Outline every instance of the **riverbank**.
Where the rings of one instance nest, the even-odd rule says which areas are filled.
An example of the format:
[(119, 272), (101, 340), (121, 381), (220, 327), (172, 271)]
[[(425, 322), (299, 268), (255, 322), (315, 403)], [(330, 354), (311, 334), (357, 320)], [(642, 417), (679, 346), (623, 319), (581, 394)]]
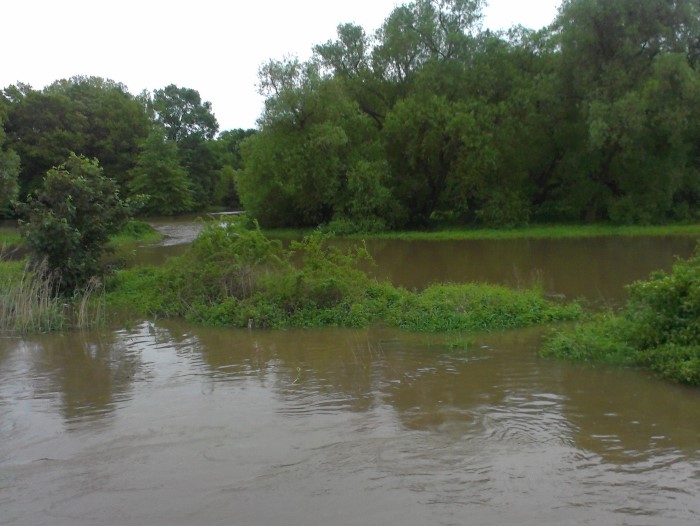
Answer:
[[(456, 240), (499, 240), (522, 239), (576, 239), (602, 237), (681, 236), (700, 236), (700, 224), (688, 224), (641, 226), (628, 226), (597, 224), (595, 225), (534, 225), (509, 229), (486, 229), (462, 227), (446, 227), (427, 230), (374, 232), (343, 235), (338, 237), (349, 239), (359, 239), (433, 240), (439, 241)], [(281, 239), (298, 239), (314, 231), (311, 229), (265, 229), (266, 235)]]
[[(155, 242), (161, 239), (162, 235), (158, 232), (146, 222), (137, 220), (130, 220), (121, 231), (110, 239), (110, 245), (113, 249), (117, 249), (135, 242), (142, 243), (146, 243)], [(23, 240), (19, 228), (11, 228), (3, 227), (0, 231), (0, 247), (4, 247), (8, 250), (16, 248), (23, 244)]]
[[(5, 231), (1, 237), (0, 252), (0, 333), (20, 334), (50, 332), (66, 329), (82, 329), (104, 324), (105, 318), (104, 292), (100, 279), (91, 279), (83, 290), (77, 291), (70, 297), (59, 295), (56, 290), (56, 278), (41, 265), (36, 268), (29, 268), (27, 264), (27, 253), (18, 231)], [(110, 247), (116, 252), (129, 250), (137, 244), (158, 241), (162, 236), (148, 224), (138, 221), (130, 221), (122, 231), (110, 239)]]

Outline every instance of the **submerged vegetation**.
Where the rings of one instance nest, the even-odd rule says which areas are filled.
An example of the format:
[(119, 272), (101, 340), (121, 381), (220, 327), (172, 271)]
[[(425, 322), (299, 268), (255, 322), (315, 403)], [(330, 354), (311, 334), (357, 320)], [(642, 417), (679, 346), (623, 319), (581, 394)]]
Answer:
[[(314, 46), (310, 60), (269, 60), (260, 69), (260, 90), (267, 100), (256, 130), (220, 131), (210, 103), (202, 100), (197, 90), (173, 85), (134, 97), (124, 85), (92, 76), (59, 80), (41, 90), (19, 83), (0, 90), (0, 217), (23, 218), (23, 245), (29, 250), (31, 263), (0, 261), (0, 332), (46, 331), (75, 326), (86, 327), (104, 319), (104, 305), (131, 315), (183, 317), (194, 322), (256, 328), (331, 326), (360, 327), (381, 323), (414, 331), (489, 331), (580, 318), (581, 307), (546, 300), (540, 289), (514, 290), (486, 284), (441, 284), (416, 292), (375, 281), (357, 266), (371, 259), (362, 246), (343, 252), (327, 244), (318, 229), (286, 248), (247, 219), (207, 225), (183, 257), (172, 258), (160, 268), (134, 268), (109, 276), (104, 257), (114, 246), (156, 235), (144, 223), (126, 222), (135, 210), (151, 214), (175, 214), (214, 206), (237, 209), (240, 205), (266, 228), (320, 229), (340, 235), (360, 233), (406, 239), (498, 239), (686, 234), (700, 235), (700, 5), (689, 0), (564, 0), (552, 25), (534, 32), (518, 26), (504, 33), (480, 30), (484, 0), (416, 0), (394, 8), (379, 29), (370, 33), (356, 24), (339, 24), (336, 39)], [(663, 376), (689, 384), (700, 385), (700, 255), (678, 263), (670, 274), (658, 273), (629, 287), (630, 299), (622, 312), (602, 315), (550, 337), (543, 355), (652, 368)], [(0, 258), (21, 242), (15, 233), (0, 234)], [(527, 227), (531, 222), (584, 223), (589, 226)], [(455, 225), (440, 231), (389, 232)], [(645, 227), (605, 225), (677, 225)]]
[(113, 308), (156, 317), (178, 316), (201, 323), (242, 327), (267, 327), (271, 328), (332, 326), (361, 327), (381, 323), (415, 331), (478, 331), (504, 329), (577, 318), (582, 312), (577, 304), (560, 304), (546, 300), (540, 290), (514, 290), (486, 284), (446, 284), (432, 286), (420, 292), (410, 291), (375, 281), (357, 267), (360, 262), (370, 258), (363, 245), (345, 252), (328, 246), (323, 235), (315, 233), (285, 249), (280, 242), (265, 237), (256, 224), (246, 224), (245, 220), (233, 220), (221, 225), (210, 222), (183, 256), (171, 259), (160, 268), (138, 268), (121, 271), (109, 281), (107, 304)]
[[(61, 274), (50, 270), (46, 260), (31, 264), (27, 257), (15, 260), (7, 258), (14, 253), (8, 250), (7, 254), (0, 251), (0, 333), (9, 334), (20, 334), (55, 331), (66, 329), (83, 329), (103, 324), (105, 320), (105, 309), (103, 279), (93, 275), (85, 280), (82, 286), (69, 291), (62, 290), (58, 283), (62, 278)], [(148, 224), (133, 220), (126, 223), (119, 233), (110, 238), (110, 246), (119, 247), (138, 241), (143, 242), (159, 239), (159, 234)], [(13, 246), (21, 245), (22, 239), (19, 234), (12, 233), (4, 239), (13, 241)]]
[(104, 320), (104, 297), (102, 284), (97, 278), (93, 278), (81, 289), (68, 296), (57, 293), (57, 281), (61, 278), (55, 273), (50, 272), (45, 264), (28, 267), (24, 261), (0, 262), (0, 333), (18, 334), (55, 331), (69, 328), (82, 329), (101, 324)]
[(676, 262), (671, 273), (654, 272), (648, 280), (636, 282), (628, 287), (629, 299), (624, 309), (618, 314), (608, 313), (600, 314), (592, 321), (558, 331), (550, 338), (542, 352), (543, 356), (552, 356), (587, 362), (600, 362), (643, 367), (649, 368), (672, 380), (693, 385), (700, 385), (700, 251), (690, 258)]

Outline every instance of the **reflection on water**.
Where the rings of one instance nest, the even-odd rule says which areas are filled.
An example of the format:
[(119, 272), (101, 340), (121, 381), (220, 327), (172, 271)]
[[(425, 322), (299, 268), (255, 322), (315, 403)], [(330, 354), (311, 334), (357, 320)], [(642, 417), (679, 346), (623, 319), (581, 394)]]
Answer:
[(582, 297), (595, 302), (620, 302), (624, 297), (624, 285), (640, 279), (645, 279), (652, 270), (670, 270), (676, 257), (689, 257), (697, 241), (691, 237), (671, 237), (659, 237), (568, 239), (559, 240), (539, 239), (444, 241), (422, 241), (374, 240), (368, 243), (368, 249), (377, 262), (375, 273), (381, 278), (401, 286), (421, 288), (431, 283), (481, 281), (512, 286), (528, 286), (538, 283), (550, 294), (563, 295), (570, 299)]
[(537, 358), (535, 351), (541, 336), (537, 329), (482, 336), (423, 336), (383, 329), (267, 332), (199, 329), (176, 323), (144, 324), (135, 330), (0, 340), (0, 524), (26, 525), (135, 524), (404, 524), (579, 524), (696, 525), (700, 520), (700, 391), (667, 384), (637, 371), (574, 366)]

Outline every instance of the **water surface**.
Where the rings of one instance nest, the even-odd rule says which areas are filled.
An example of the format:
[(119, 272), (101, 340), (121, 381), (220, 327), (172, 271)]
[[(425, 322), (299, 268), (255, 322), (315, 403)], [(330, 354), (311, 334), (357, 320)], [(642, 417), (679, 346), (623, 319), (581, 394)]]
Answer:
[[(380, 280), (389, 280), (395, 285), (420, 289), (434, 283), (480, 281), (518, 287), (541, 285), (547, 293), (572, 299), (581, 298), (600, 305), (619, 305), (626, 298), (625, 285), (637, 280), (644, 279), (654, 270), (670, 270), (676, 259), (689, 257), (697, 243), (695, 236), (603, 237), (577, 239), (516, 239), (504, 240), (414, 241), (369, 239), (366, 246), (377, 264), (366, 269)], [(166, 236), (162, 243), (140, 248), (133, 263), (158, 264), (170, 257), (182, 254), (189, 242), (201, 231), (201, 223), (189, 220), (174, 222), (162, 219), (153, 225)], [(334, 240), (335, 245), (346, 248), (355, 245), (358, 241)]]
[[(640, 371), (566, 364), (537, 357), (543, 329), (512, 331), (487, 335), (419, 335), (387, 329), (279, 331), (212, 330), (175, 322), (145, 321), (130, 329), (0, 339), (0, 525), (298, 525), (574, 525), (695, 526), (700, 523), (700, 390), (675, 386)], [(448, 242), (371, 241), (367, 246), (379, 265), (370, 269), (380, 279), (416, 289), (440, 281), (486, 281), (522, 287), (539, 281), (548, 293), (609, 304), (624, 300), (624, 285), (658, 268), (669, 269), (676, 256), (687, 257), (695, 243), (690, 237), (567, 240), (452, 241)], [(157, 226), (169, 236), (159, 245), (137, 249), (133, 262), (156, 263), (182, 252), (200, 227), (193, 221), (175, 224), (166, 221)]]
[(383, 329), (362, 331), (332, 330), (274, 332), (200, 329), (176, 323), (144, 324), (130, 330), (0, 340), (0, 524), (96, 525), (285, 524), (328, 525), (522, 524), (695, 525), (700, 522), (700, 391), (671, 385), (640, 372), (569, 365), (537, 358), (540, 330), (524, 330), (483, 336), (423, 336)]

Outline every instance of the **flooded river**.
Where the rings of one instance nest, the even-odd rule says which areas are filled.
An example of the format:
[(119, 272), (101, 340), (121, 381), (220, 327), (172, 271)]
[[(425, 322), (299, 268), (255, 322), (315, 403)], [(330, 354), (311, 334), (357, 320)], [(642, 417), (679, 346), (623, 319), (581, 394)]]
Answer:
[[(675, 386), (638, 371), (568, 364), (537, 358), (542, 331), (529, 329), (488, 335), (418, 335), (389, 329), (277, 331), (215, 330), (151, 319), (128, 329), (0, 339), (0, 524), (5, 525), (417, 525), (700, 525), (700, 390)], [(528, 280), (533, 271), (552, 293), (620, 299), (625, 275), (641, 272), (643, 264), (669, 267), (673, 256), (693, 247), (690, 241), (654, 239), (627, 246), (628, 240), (599, 241), (598, 258), (576, 242), (522, 243), (509, 255), (500, 243), (480, 242), (476, 253), (460, 253), (458, 244), (420, 243), (397, 249), (389, 242), (370, 248), (380, 264), (375, 271), (411, 287), (446, 279), (473, 278), (515, 283)], [(549, 262), (563, 249), (572, 259), (555, 272)], [(385, 266), (390, 252), (404, 263)], [(618, 264), (593, 262), (607, 257)]]

